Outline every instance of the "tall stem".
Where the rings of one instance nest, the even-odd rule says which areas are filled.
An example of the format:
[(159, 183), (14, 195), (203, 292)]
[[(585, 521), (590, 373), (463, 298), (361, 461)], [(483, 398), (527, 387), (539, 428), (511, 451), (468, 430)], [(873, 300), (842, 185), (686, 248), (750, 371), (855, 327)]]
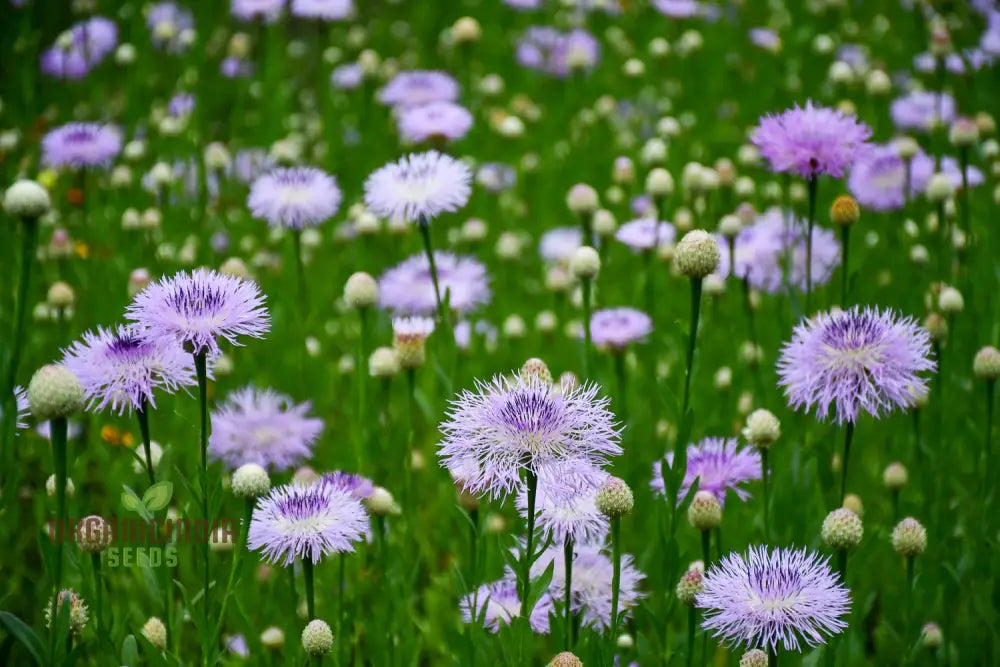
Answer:
[(841, 279), (841, 298), (840, 302), (842, 307), (846, 308), (848, 304), (847, 298), (848, 294), (849, 262), (849, 251), (850, 247), (849, 243), (850, 225), (841, 225), (841, 236), (843, 257), (843, 261)]
[(690, 401), (690, 390), (693, 366), (693, 361), (696, 344), (702, 289), (702, 278), (690, 278), (691, 290), (691, 307), (689, 327), (689, 338), (686, 359), (686, 370), (681, 419), (687, 413)]
[(769, 527), (769, 480), (768, 447), (760, 447), (762, 477), (763, 485), (763, 505), (764, 527), (764, 540), (767, 544), (770, 538)]
[(404, 497), (408, 502), (410, 499), (412, 458), (413, 456), (413, 446), (415, 434), (415, 410), (416, 370), (412, 368), (407, 369), (407, 384), (408, 388), (407, 407), (407, 419), (409, 432), (407, 446), (404, 455)]
[(96, 634), (100, 642), (102, 638), (103, 593), (103, 585), (101, 567), (101, 552), (91, 553), (91, 559), (96, 601), (95, 610)]
[[(7, 371), (6, 383), (4, 387), (4, 401), (8, 400), (16, 383), (16, 377), (22, 351), (30, 280), (38, 234), (38, 223), (36, 219), (26, 218), (22, 220), (23, 233), (20, 263), (20, 273), (17, 288), (17, 300), (15, 313), (13, 339), (10, 362)], [(5, 411), (5, 415), (9, 412), (13, 419), (16, 410)]]
[(589, 377), (590, 367), (590, 358), (592, 350), (591, 317), (592, 303), (591, 305), (592, 293), (592, 279), (587, 277), (581, 278), (581, 293), (584, 316), (583, 320), (584, 334), (583, 367), (583, 376), (580, 380), (587, 381)]
[(711, 561), (710, 543), (711, 543), (711, 530), (701, 530), (701, 542), (704, 566), (707, 569)]
[(617, 638), (618, 616), (619, 598), (620, 594), (621, 562), (620, 517), (612, 517), (610, 521), (613, 563), (612, 592), (612, 600), (610, 624), (610, 638), (613, 646), (615, 646)]
[(806, 248), (806, 284), (805, 313), (808, 317), (811, 313), (812, 281), (812, 244), (813, 230), (815, 219), (815, 212), (817, 201), (818, 179), (817, 175), (813, 175), (808, 178), (808, 208), (807, 225)]
[[(52, 418), (49, 423), (56, 483), (56, 499), (57, 507), (56, 512), (57, 526), (56, 531), (69, 531), (67, 512), (66, 494), (67, 478), (67, 421), (65, 417)], [(65, 542), (65, 535), (57, 535), (54, 579), (55, 587), (55, 593), (52, 600), (51, 609), (52, 646), (54, 649), (55, 641), (58, 596), (62, 588), (63, 543)]]
[(845, 434), (841, 475), (841, 484), (840, 503), (842, 506), (846, 493), (846, 488), (848, 473), (849, 454), (855, 426), (853, 422), (848, 421), (845, 430)]
[(292, 234), (293, 242), (293, 249), (295, 256), (297, 288), (301, 316), (304, 323), (308, 318), (308, 302), (306, 282), (302, 251), (301, 230), (295, 229)]
[(572, 646), (572, 629), (573, 625), (572, 602), (572, 572), (574, 545), (573, 538), (567, 535), (564, 541), (565, 596), (564, 601), (565, 629), (564, 650), (569, 651)]
[(368, 439), (369, 427), (367, 413), (366, 396), (368, 381), (366, 346), (367, 342), (368, 308), (362, 306), (359, 310), (360, 334), (358, 349), (358, 357), (356, 367), (358, 399), (358, 415), (361, 437), (356, 445), (357, 449), (357, 463), (359, 472), (364, 472), (364, 459), (369, 440)]
[(144, 449), (146, 466), (150, 485), (155, 484), (155, 476), (151, 456), (151, 443), (148, 418), (148, 405), (147, 400), (143, 397), (136, 412), (137, 417)]
[(307, 610), (307, 615), (310, 620), (315, 619), (314, 580), (314, 565), (310, 557), (307, 555), (301, 561), (302, 565), (305, 587)]
[(970, 234), (970, 203), (968, 177), (969, 148), (964, 146), (959, 149), (959, 159), (961, 171), (961, 176), (962, 190), (961, 195), (957, 198), (960, 206), (960, 211), (963, 233)]
[(527, 469), (526, 474), (527, 498), (527, 524), (526, 545), (521, 564), (521, 595), (521, 617), (525, 623), (530, 623), (529, 597), (530, 593), (530, 573), (533, 557), (536, 495), (537, 489), (537, 474)]
[(439, 321), (443, 325), (446, 321), (446, 314), (444, 310), (436, 265), (430, 231), (430, 223), (421, 219), (417, 225), (421, 235), (428, 262), (435, 295), (435, 300)]
[(623, 424), (628, 425), (627, 379), (626, 372), (625, 355), (624, 350), (613, 353), (613, 355), (617, 387), (619, 416)]
[[(208, 438), (207, 381), (207, 362), (205, 349), (194, 353), (194, 360), (199, 392), (201, 465), (200, 476), (201, 495), (203, 516), (205, 521), (209, 523), (208, 478), (208, 464), (207, 460)], [(203, 607), (205, 628), (210, 620), (210, 582), (209, 559), (209, 540), (205, 540), (202, 545), (202, 560), (204, 580)]]
[(687, 642), (687, 656), (686, 663), (687, 667), (691, 667), (693, 663), (694, 647), (694, 640), (696, 625), (696, 617), (697, 613), (693, 603), (689, 606), (688, 615)]

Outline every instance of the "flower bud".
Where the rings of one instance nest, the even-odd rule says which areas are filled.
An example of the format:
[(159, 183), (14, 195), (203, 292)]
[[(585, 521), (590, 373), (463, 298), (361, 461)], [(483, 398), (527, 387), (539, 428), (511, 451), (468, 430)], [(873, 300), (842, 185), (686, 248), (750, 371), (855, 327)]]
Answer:
[(570, 211), (576, 214), (592, 214), (599, 208), (599, 202), (597, 192), (590, 186), (586, 184), (576, 184), (570, 190), (567, 196), (567, 205)]
[(369, 375), (373, 377), (388, 378), (399, 372), (399, 362), (396, 352), (391, 348), (382, 346), (375, 349), (369, 357)]
[(344, 296), (345, 300), (351, 307), (360, 309), (372, 307), (377, 304), (379, 296), (379, 291), (378, 284), (372, 276), (364, 272), (356, 272), (349, 277), (345, 285), (344, 292)]
[(598, 274), (601, 264), (599, 254), (594, 248), (585, 245), (580, 247), (575, 250), (570, 260), (570, 269), (573, 275), (580, 279), (592, 279)]
[[(87, 606), (79, 595), (71, 589), (64, 589), (58, 594), (55, 612), (57, 619), (64, 604), (70, 604), (69, 621), (69, 628), (72, 633), (76, 635), (80, 634), (86, 625), (89, 619), (89, 611)], [(52, 621), (52, 609), (53, 605), (50, 602), (45, 604), (45, 613), (46, 627), (51, 627)]]
[(926, 189), (926, 195), (931, 202), (942, 202), (950, 199), (954, 196), (955, 188), (951, 178), (947, 174), (941, 173), (934, 173), (929, 180)]
[(941, 311), (947, 315), (953, 315), (962, 312), (964, 308), (964, 300), (961, 293), (956, 289), (950, 286), (946, 286), (941, 289), (938, 298), (938, 304)]
[(703, 584), (703, 572), (698, 569), (690, 568), (681, 578), (676, 587), (675, 592), (678, 599), (681, 603), (690, 606), (694, 604), (697, 594), (702, 590)]
[(153, 646), (162, 651), (166, 650), (167, 644), (167, 632), (164, 623), (157, 617), (150, 617), (141, 629), (142, 634)]
[(469, 16), (465, 16), (458, 19), (453, 25), (451, 29), (451, 34), (456, 44), (463, 44), (477, 42), (481, 38), (482, 32), (480, 24), (475, 18)]
[(92, 515), (81, 520), (76, 528), (76, 540), (79, 547), (83, 552), (93, 554), (103, 552), (110, 544), (112, 540), (112, 533), (111, 526), (102, 516)]
[(765, 409), (756, 409), (748, 416), (743, 433), (744, 438), (757, 448), (767, 448), (781, 436), (780, 422), (774, 414)]
[(564, 651), (556, 655), (546, 667), (583, 667), (583, 662), (574, 654), (568, 651)]
[(983, 379), (989, 381), (994, 381), (1000, 377), (1000, 350), (991, 346), (985, 346), (979, 350), (975, 356), (973, 363), (973, 370), (974, 376), (978, 379)]
[(834, 549), (841, 551), (847, 551), (857, 546), (861, 541), (863, 534), (863, 525), (861, 519), (852, 510), (845, 508), (838, 508), (829, 513), (822, 523), (821, 536), (825, 544)]
[(661, 167), (656, 167), (648, 173), (645, 183), (646, 192), (655, 198), (667, 197), (672, 194), (674, 190), (674, 181), (670, 173), (665, 169)]
[(56, 309), (61, 310), (72, 307), (75, 302), (75, 293), (72, 287), (64, 281), (57, 281), (51, 285), (48, 291), (46, 300), (49, 305)]
[(922, 647), (931, 650), (939, 648), (943, 643), (943, 634), (940, 627), (936, 623), (930, 622), (921, 627), (920, 640)]
[(47, 190), (35, 181), (27, 180), (19, 180), (8, 187), (4, 194), (3, 201), (3, 207), (6, 213), (12, 217), (24, 219), (36, 220), (46, 214), (51, 208), (51, 200)]
[(634, 504), (633, 493), (627, 484), (620, 478), (609, 476), (601, 486), (596, 495), (595, 501), (598, 511), (610, 518), (619, 518), (632, 512)]
[(282, 649), (285, 644), (285, 638), (284, 633), (278, 626), (270, 626), (261, 633), (260, 640), (262, 646), (267, 649), (275, 650)]
[(926, 550), (927, 537), (926, 530), (920, 522), (910, 516), (900, 521), (893, 529), (891, 539), (894, 550), (900, 555), (910, 557), (921, 555)]
[(381, 516), (396, 515), (400, 514), (401, 510), (388, 490), (380, 486), (376, 486), (368, 497), (364, 501), (364, 503), (373, 516)]
[(307, 653), (313, 656), (319, 656), (329, 652), (333, 646), (333, 634), (329, 625), (325, 622), (318, 619), (314, 619), (307, 624), (302, 633), (301, 638), (303, 647)]
[(858, 221), (860, 217), (860, 208), (855, 199), (847, 195), (841, 195), (836, 198), (831, 206), (830, 213), (831, 219), (834, 224), (840, 226), (848, 226), (852, 225)]
[(967, 148), (975, 145), (979, 140), (979, 129), (975, 121), (969, 118), (959, 117), (954, 121), (949, 129), (949, 139), (952, 144), (959, 148)]
[(32, 378), (27, 389), (27, 394), (32, 415), (40, 422), (67, 416), (81, 409), (84, 401), (83, 388), (75, 375), (64, 366), (49, 364), (39, 369)]
[(520, 376), (526, 380), (535, 377), (540, 379), (545, 383), (550, 384), (554, 381), (549, 369), (545, 362), (537, 358), (529, 358), (522, 366), (519, 372)]
[(905, 487), (908, 482), (908, 472), (905, 466), (899, 462), (893, 462), (888, 465), (883, 473), (883, 483), (886, 488), (891, 491), (898, 491)]
[(696, 529), (700, 531), (712, 530), (721, 524), (722, 516), (722, 507), (717, 497), (709, 491), (698, 491), (692, 500), (687, 512), (689, 523)]
[(231, 488), (234, 495), (241, 498), (256, 498), (266, 494), (270, 491), (271, 482), (267, 471), (261, 466), (255, 463), (246, 463), (238, 468), (232, 475)]
[(702, 230), (696, 229), (687, 233), (675, 247), (674, 256), (674, 263), (681, 274), (690, 278), (703, 278), (713, 272), (718, 266), (720, 259), (720, 250), (714, 237)]
[(742, 656), (739, 663), (739, 667), (768, 667), (769, 661), (767, 654), (760, 649), (751, 649)]

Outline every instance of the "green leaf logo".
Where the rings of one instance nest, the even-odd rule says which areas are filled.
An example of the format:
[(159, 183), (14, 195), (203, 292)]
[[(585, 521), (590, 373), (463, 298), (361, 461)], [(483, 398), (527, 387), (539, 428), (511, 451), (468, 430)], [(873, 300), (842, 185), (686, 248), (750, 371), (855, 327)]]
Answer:
[(123, 506), (130, 511), (139, 511), (142, 503), (134, 494), (128, 491), (124, 491), (121, 495), (121, 501)]
[(171, 482), (163, 481), (150, 486), (142, 498), (142, 502), (150, 512), (154, 512), (164, 509), (169, 503), (172, 496), (173, 486)]

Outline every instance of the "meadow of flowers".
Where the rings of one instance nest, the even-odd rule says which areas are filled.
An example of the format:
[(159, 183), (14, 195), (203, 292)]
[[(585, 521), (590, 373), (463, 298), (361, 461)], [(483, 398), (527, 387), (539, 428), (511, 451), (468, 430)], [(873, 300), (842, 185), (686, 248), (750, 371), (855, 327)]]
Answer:
[(552, 666), (1000, 665), (1000, 509), (991, 441), (1000, 365), (1000, 142), (1000, 7), (992, 0), (105, 0), (0, 0), (0, 665), (548, 665)]

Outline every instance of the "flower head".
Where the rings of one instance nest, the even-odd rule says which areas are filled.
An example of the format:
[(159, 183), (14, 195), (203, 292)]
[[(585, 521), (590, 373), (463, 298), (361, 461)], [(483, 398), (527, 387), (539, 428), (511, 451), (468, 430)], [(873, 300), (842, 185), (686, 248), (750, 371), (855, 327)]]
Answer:
[(440, 429), (444, 437), (438, 449), (443, 465), (453, 471), (471, 466), (463, 475), (466, 489), (475, 494), (488, 494), (494, 498), (503, 498), (517, 487), (523, 469), (539, 475), (546, 467), (578, 460), (599, 467), (607, 462), (607, 456), (620, 454), (619, 435), (606, 398), (598, 398), (596, 385), (557, 387), (535, 376), (525, 378), (517, 375), (512, 378), (497, 376), (489, 383), (477, 381), (476, 392), (464, 391), (455, 400)]
[(599, 348), (618, 352), (624, 349), (627, 345), (644, 340), (653, 330), (652, 319), (645, 313), (636, 309), (627, 307), (620, 307), (597, 310), (593, 313), (590, 324), (593, 344)]
[(364, 500), (372, 496), (375, 489), (373, 482), (369, 479), (359, 474), (337, 471), (325, 474), (319, 479), (319, 484), (331, 486), (331, 487), (347, 493), (358, 500)]
[[(481, 617), (485, 628), (494, 633), (498, 632), (501, 625), (507, 625), (520, 616), (521, 603), (518, 595), (516, 582), (507, 578), (481, 585), (474, 593), (466, 594), (459, 603), (463, 621), (468, 624)], [(531, 629), (536, 633), (545, 634), (549, 633), (549, 614), (553, 607), (551, 597), (544, 594), (532, 610), (530, 616)]]
[(267, 220), (270, 226), (297, 229), (318, 225), (335, 215), (340, 205), (341, 195), (336, 179), (319, 169), (311, 167), (278, 168), (258, 178), (251, 187), (247, 202), (247, 206), (255, 217)]
[(891, 116), (896, 128), (902, 131), (909, 130), (927, 132), (933, 129), (937, 124), (950, 124), (956, 116), (956, 106), (954, 98), (949, 93), (938, 93), (923, 91), (913, 91), (893, 101), (890, 110)]
[(151, 40), (155, 47), (170, 52), (182, 52), (189, 44), (180, 34), (194, 29), (193, 15), (190, 11), (183, 9), (174, 2), (164, 1), (149, 6), (146, 12), (146, 24), (150, 31)]
[(49, 131), (42, 140), (43, 161), (48, 165), (54, 167), (106, 167), (121, 152), (122, 140), (120, 130), (114, 126), (95, 123), (69, 123)]
[(633, 250), (640, 251), (651, 250), (662, 244), (674, 242), (676, 235), (676, 230), (671, 223), (658, 221), (652, 218), (640, 218), (628, 222), (620, 226), (616, 232), (615, 238)]
[(270, 319), (257, 283), (203, 269), (198, 269), (191, 273), (181, 272), (150, 284), (136, 296), (126, 311), (126, 317), (142, 326), (147, 336), (170, 336), (181, 342), (194, 353), (208, 352), (210, 357), (219, 353), (218, 337), (223, 338), (235, 345), (240, 334), (261, 338), (270, 328)]
[(452, 102), (441, 101), (399, 110), (398, 127), (400, 135), (409, 142), (418, 143), (434, 139), (453, 141), (460, 139), (467, 134), (473, 124), (472, 114), (462, 106)]
[(706, 571), (702, 590), (696, 597), (696, 606), (704, 611), (703, 628), (732, 643), (777, 650), (800, 651), (803, 644), (814, 646), (825, 642), (825, 637), (840, 633), (847, 625), (841, 618), (848, 613), (850, 602), (849, 593), (831, 570), (826, 559), (804, 549), (771, 549), (765, 546), (750, 547), (746, 554), (730, 553)]
[(259, 18), (266, 23), (272, 23), (280, 17), (284, 6), (284, 0), (231, 0), (231, 14), (241, 21), (251, 21)]
[(900, 156), (896, 147), (889, 144), (876, 146), (862, 159), (857, 162), (851, 169), (848, 181), (848, 188), (862, 206), (879, 211), (897, 210), (903, 206), (907, 197), (915, 194), (913, 176), (914, 167), (911, 165), (911, 193), (905, 193), (907, 178), (907, 164)]
[(116, 23), (104, 17), (96, 16), (75, 24), (60, 36), (56, 43), (44, 52), (41, 57), (41, 69), (47, 74), (54, 77), (75, 80), (83, 78), (115, 49), (118, 43), (118, 36)]
[(471, 172), (465, 164), (449, 156), (433, 151), (411, 154), (374, 171), (365, 182), (365, 204), (376, 215), (393, 220), (428, 222), (442, 213), (455, 211), (466, 205), (471, 193)]
[[(687, 466), (678, 494), (677, 503), (682, 502), (697, 479), (698, 490), (711, 492), (721, 504), (725, 503), (727, 491), (733, 491), (740, 500), (745, 500), (751, 496), (741, 485), (749, 481), (761, 478), (761, 455), (753, 448), (741, 448), (735, 438), (708, 437), (695, 444), (689, 445), (686, 452)], [(652, 489), (661, 495), (666, 493), (661, 461), (656, 461), (653, 465)], [(664, 458), (668, 466), (672, 465), (674, 452), (668, 452)]]
[[(412, 256), (384, 273), (379, 280), (379, 302), (381, 307), (403, 314), (428, 315), (436, 311), (435, 290), (426, 253)], [(491, 297), (485, 266), (474, 258), (435, 251), (434, 255), (441, 294), (448, 293), (450, 309), (461, 313), (467, 313), (489, 302)]]
[(367, 515), (360, 501), (347, 492), (328, 484), (314, 484), (308, 487), (293, 483), (272, 490), (269, 495), (258, 500), (248, 531), (248, 548), (260, 550), (267, 561), (288, 566), (297, 558), (309, 558), (314, 564), (329, 554), (355, 551), (352, 543), (362, 538), (368, 526)]
[(191, 355), (185, 352), (179, 343), (169, 338), (148, 338), (135, 326), (120, 326), (113, 330), (98, 327), (97, 332), (86, 332), (80, 341), (75, 342), (65, 351), (62, 363), (78, 377), (92, 409), (99, 411), (109, 406), (121, 415), (126, 411), (143, 409), (146, 402), (155, 407), (154, 389), (161, 388), (171, 393), (179, 388), (195, 384), (194, 368)]
[(444, 72), (436, 71), (415, 70), (401, 72), (395, 75), (380, 92), (378, 98), (381, 103), (388, 106), (399, 107), (415, 106), (437, 102), (454, 102), (459, 96), (459, 85), (452, 76)]
[(355, 9), (353, 0), (291, 0), (291, 15), (303, 18), (311, 18), (329, 21), (340, 21), (349, 19), (353, 16)]
[(539, 252), (544, 261), (552, 263), (568, 263), (578, 248), (582, 246), (583, 233), (578, 226), (572, 227), (561, 227), (549, 230), (542, 235), (539, 244)]
[(784, 345), (778, 363), (779, 384), (784, 387), (786, 397), (792, 407), (811, 409), (814, 405), (819, 419), (825, 419), (833, 405), (838, 423), (856, 422), (861, 411), (877, 417), (896, 408), (912, 408), (917, 394), (926, 387), (926, 381), (919, 373), (935, 369), (936, 364), (930, 357), (930, 341), (928, 333), (910, 318), (897, 318), (892, 311), (856, 306), (849, 310), (818, 314), (796, 326), (791, 341)]
[[(555, 544), (561, 544), (568, 538), (579, 544), (600, 544), (609, 530), (609, 519), (598, 510), (595, 500), (607, 473), (584, 463), (572, 462), (544, 469), (539, 477), (535, 507), (537, 524), (543, 541), (551, 538)], [(519, 488), (516, 500), (517, 509), (523, 517), (527, 515), (527, 487), (523, 483)]]
[(212, 430), (209, 441), (209, 455), (216, 460), (220, 460), (231, 470), (251, 462), (276, 471), (286, 470), (307, 460), (312, 454), (312, 450), (323, 429), (323, 420), (307, 416), (312, 407), (308, 401), (296, 405), (290, 397), (271, 390), (247, 386), (230, 394), (219, 408), (212, 413)]
[(833, 109), (814, 106), (810, 100), (805, 107), (795, 107), (780, 114), (764, 116), (753, 133), (752, 141), (770, 162), (772, 170), (776, 172), (794, 172), (804, 177), (814, 177), (825, 174), (838, 178), (866, 151), (871, 133), (870, 128), (855, 117)]

